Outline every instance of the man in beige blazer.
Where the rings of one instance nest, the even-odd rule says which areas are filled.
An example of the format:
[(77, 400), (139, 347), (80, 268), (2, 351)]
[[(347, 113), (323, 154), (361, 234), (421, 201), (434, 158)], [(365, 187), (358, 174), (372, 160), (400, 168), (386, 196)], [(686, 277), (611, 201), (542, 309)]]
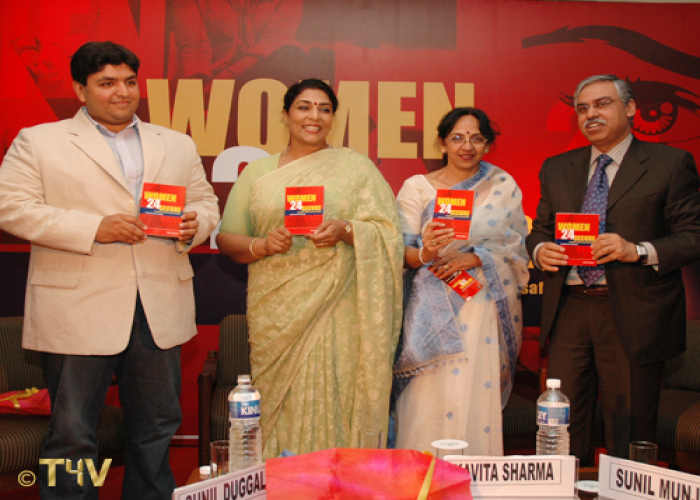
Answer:
[[(137, 77), (139, 59), (127, 49), (110, 42), (90, 42), (79, 48), (70, 61), (76, 96), (84, 105), (73, 118), (21, 130), (0, 166), (0, 228), (32, 243), (26, 296), (23, 347), (41, 351), (53, 410), (50, 433), (42, 449), (41, 458), (97, 459), (96, 427), (107, 390), (115, 373), (118, 380), (126, 427), (126, 465), (122, 498), (170, 498), (175, 484), (168, 462), (168, 446), (182, 419), (179, 406), (180, 376), (180, 346), (196, 334), (192, 268), (186, 251), (206, 240), (219, 220), (218, 204), (192, 140), (184, 134), (140, 121), (135, 115), (140, 98)], [(138, 219), (143, 182), (186, 186), (186, 201), (178, 238), (146, 236), (144, 224)], [(47, 470), (38, 471), (42, 498), (97, 498), (97, 490), (86, 473), (82, 487), (77, 484), (76, 476), (56, 467), (56, 486), (47, 485)]]

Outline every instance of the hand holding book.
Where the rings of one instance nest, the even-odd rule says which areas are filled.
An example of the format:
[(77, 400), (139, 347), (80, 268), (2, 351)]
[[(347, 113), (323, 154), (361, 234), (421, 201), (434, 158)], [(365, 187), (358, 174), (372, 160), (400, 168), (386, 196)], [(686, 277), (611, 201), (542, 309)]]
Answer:
[(433, 221), (427, 224), (422, 235), (423, 243), (422, 259), (426, 262), (431, 261), (437, 257), (440, 250), (451, 243), (454, 239), (455, 233), (454, 229), (445, 227), (445, 223)]
[(471, 276), (467, 271), (475, 267), (483, 265), (481, 260), (475, 253), (463, 253), (458, 250), (453, 249), (442, 253), (429, 268), (437, 277), (445, 282), (450, 288), (464, 299), (468, 301), (482, 289), (483, 285)]
[(351, 235), (352, 228), (346, 221), (342, 220), (331, 219), (325, 221), (320, 224), (313, 234), (309, 234), (304, 237), (312, 241), (317, 248), (334, 246), (344, 239), (347, 243), (352, 245), (353, 241)]
[[(429, 269), (438, 278), (442, 280), (455, 292), (468, 302), (484, 286), (468, 274), (467, 270), (482, 265), (481, 259), (473, 253), (463, 253), (456, 249), (448, 250), (444, 248), (457, 239), (468, 240), (473, 202), (473, 192), (467, 191), (447, 191), (439, 190), (435, 210), (433, 221), (427, 224), (422, 234), (423, 246), (420, 250), (419, 257), (422, 264), (433, 261)], [(449, 194), (454, 205), (463, 208), (452, 210), (445, 197)]]
[(457, 250), (454, 250), (444, 253), (435, 260), (429, 269), (439, 278), (444, 280), (457, 271), (466, 271), (482, 265), (481, 259), (475, 253), (463, 253)]
[(613, 233), (602, 233), (596, 240), (592, 246), (594, 257), (600, 265), (616, 260), (627, 263), (634, 263), (639, 261), (640, 257), (636, 249), (636, 244), (628, 241), (617, 234)]
[(474, 192), (467, 190), (450, 190), (438, 189), (436, 195), (433, 214), (433, 221), (426, 225), (422, 236), (423, 240), (423, 245), (420, 256), (421, 263), (426, 263), (436, 258), (440, 250), (451, 243), (455, 239), (468, 240), (470, 230), (474, 199)]
[(188, 241), (194, 238), (197, 232), (199, 226), (199, 222), (197, 219), (197, 211), (189, 211), (182, 214), (182, 221), (179, 226), (179, 231), (178, 240), (183, 241)]
[(544, 271), (555, 272), (559, 272), (559, 266), (564, 266), (568, 265), (568, 256), (566, 255), (564, 247), (552, 242), (544, 242), (537, 252), (536, 259), (540, 269)]
[[(147, 228), (143, 231), (149, 235), (189, 240), (191, 236), (184, 237), (183, 233), (179, 230), (184, 229), (189, 233), (193, 225), (196, 233), (196, 225), (189, 221), (183, 229), (183, 213), (186, 202), (186, 187), (180, 186), (144, 182), (140, 208), (140, 219)], [(196, 212), (193, 217), (196, 221)], [(188, 220), (192, 221), (192, 215)]]

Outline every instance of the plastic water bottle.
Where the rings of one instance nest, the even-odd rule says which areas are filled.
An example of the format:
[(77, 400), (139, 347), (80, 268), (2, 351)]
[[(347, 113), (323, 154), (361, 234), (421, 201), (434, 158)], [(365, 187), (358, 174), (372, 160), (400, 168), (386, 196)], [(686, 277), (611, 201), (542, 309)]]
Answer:
[(547, 390), (540, 396), (537, 402), (538, 408), (538, 415), (537, 420), (539, 427), (536, 450), (536, 455), (569, 455), (569, 435), (568, 431), (570, 411), (570, 401), (560, 390), (562, 382), (558, 379), (547, 379), (546, 384)]
[(230, 428), (230, 471), (235, 471), (262, 464), (262, 437), (260, 425), (260, 393), (251, 385), (251, 375), (238, 375), (238, 385), (230, 392), (228, 397)]

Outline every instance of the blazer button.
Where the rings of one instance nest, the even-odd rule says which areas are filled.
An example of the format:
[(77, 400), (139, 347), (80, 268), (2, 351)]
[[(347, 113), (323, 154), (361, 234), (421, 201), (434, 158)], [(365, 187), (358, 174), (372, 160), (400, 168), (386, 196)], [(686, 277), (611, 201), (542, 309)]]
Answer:
[(129, 201), (128, 204), (129, 207), (133, 207), (135, 204), (135, 202), (133, 201)]
[(135, 271), (131, 271), (130, 274), (130, 276), (134, 277), (136, 276), (136, 272)]

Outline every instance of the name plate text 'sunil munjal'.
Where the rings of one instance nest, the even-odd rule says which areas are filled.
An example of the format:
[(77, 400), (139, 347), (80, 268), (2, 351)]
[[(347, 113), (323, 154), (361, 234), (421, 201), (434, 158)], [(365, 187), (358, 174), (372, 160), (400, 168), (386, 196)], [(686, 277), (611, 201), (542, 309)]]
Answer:
[(471, 475), (471, 495), (475, 498), (503, 499), (507, 498), (570, 499), (574, 498), (574, 486), (576, 474), (576, 458), (572, 456), (509, 456), (505, 457), (449, 455), (444, 459), (469, 471)]
[(175, 489), (172, 496), (172, 500), (229, 500), (252, 499), (259, 500), (266, 499), (266, 466), (262, 464), (250, 468), (209, 479)]
[(615, 500), (630, 500), (653, 499), (676, 500), (700, 500), (700, 476), (674, 471), (668, 469), (604, 455), (600, 455), (599, 476), (599, 496)]

